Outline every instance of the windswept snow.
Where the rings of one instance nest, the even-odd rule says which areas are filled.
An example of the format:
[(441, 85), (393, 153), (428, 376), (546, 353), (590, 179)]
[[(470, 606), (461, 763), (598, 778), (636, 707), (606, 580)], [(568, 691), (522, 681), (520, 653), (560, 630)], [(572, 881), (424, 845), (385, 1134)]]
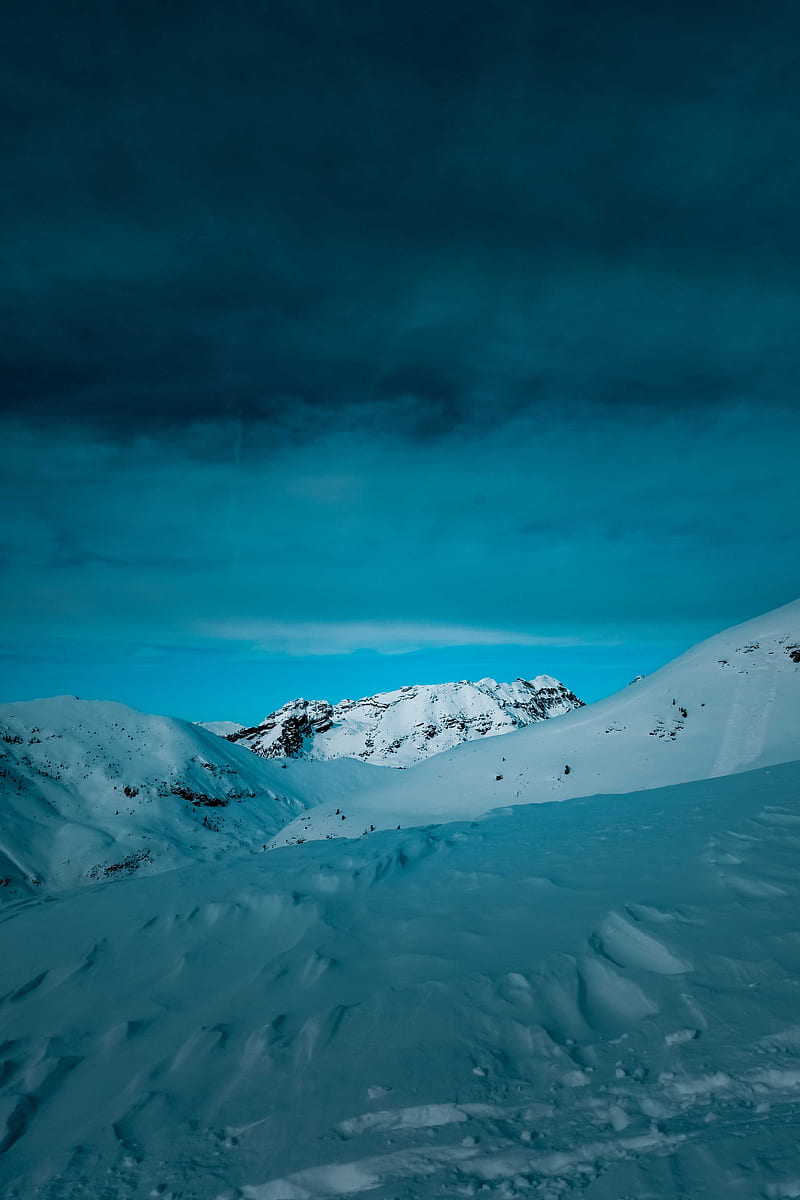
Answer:
[[(800, 600), (705, 641), (660, 670), (605, 700), (489, 742), (465, 744), (403, 773), (374, 776), (374, 785), (347, 802), (348, 820), (362, 831), (478, 816), (500, 806), (567, 799), (602, 791), (634, 791), (733, 773), (800, 758)], [(335, 810), (338, 804), (324, 804), (280, 832), (272, 844), (285, 845), (295, 839), (341, 835), (343, 831)]]
[(353, 701), (344, 699), (334, 706), (326, 701), (295, 700), (265, 718), (259, 726), (226, 733), (229, 738), (265, 757), (301, 757), (322, 760), (346, 756), (395, 767), (407, 767), (464, 742), (503, 734), (570, 711), (583, 703), (556, 678), (541, 674), (532, 680), (518, 679), (511, 683), (500, 683), (490, 678), (430, 685), (414, 685)]
[(158, 1197), (204, 1200), (306, 1200), (371, 1191), (378, 1197), (535, 1196), (548, 1200), (789, 1196), (800, 1171), (797, 1142), (800, 1090), (798, 887), (800, 763), (648, 793), (517, 808), (485, 820), (304, 846), (82, 889), (51, 903), (31, 901), (0, 926), (2, 1056), (0, 1190), (9, 1200)]

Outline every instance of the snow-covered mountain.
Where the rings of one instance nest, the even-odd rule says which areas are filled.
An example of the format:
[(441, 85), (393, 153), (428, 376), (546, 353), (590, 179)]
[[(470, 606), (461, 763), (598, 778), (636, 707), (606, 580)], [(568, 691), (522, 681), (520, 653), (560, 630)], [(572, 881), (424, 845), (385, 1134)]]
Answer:
[[(395, 767), (407, 767), (465, 742), (510, 732), (582, 706), (583, 702), (553, 676), (541, 675), (531, 680), (519, 678), (508, 684), (489, 679), (409, 686), (354, 701), (346, 699), (334, 705), (326, 701), (295, 700), (267, 716), (258, 726), (224, 732), (227, 737), (262, 756), (319, 759), (351, 757)], [(218, 732), (217, 724), (206, 726)]]
[(229, 737), (230, 735), (239, 733), (244, 727), (241, 723), (225, 720), (220, 721), (202, 722), (193, 722), (198, 726), (222, 737)]
[[(504, 737), (461, 745), (406, 772), (374, 776), (374, 785), (346, 801), (347, 830), (405, 827), (478, 815), (500, 806), (564, 799), (601, 792), (625, 792), (720, 776), (800, 758), (800, 600), (708, 639), (648, 677), (637, 680), (612, 697)], [(342, 835), (344, 831), (335, 805), (324, 804), (279, 832), (275, 846), (297, 839)]]
[[(341, 1200), (368, 1192), (380, 1200), (484, 1195), (499, 1200), (618, 1200), (622, 1197), (776, 1199), (800, 1196), (800, 1029), (798, 1025), (800, 809), (800, 737), (800, 602), (721, 634), (608, 700), (502, 737), (469, 742), (401, 772), (353, 761), (268, 761), (187, 723), (65, 698), (3, 708), (0, 838), (9, 876), (0, 926), (0, 1194), (12, 1199), (192, 1197), (196, 1200)], [(265, 855), (263, 837), (302, 810), (283, 840), (296, 843)]]
[(159, 872), (183, 863), (243, 850), (259, 852), (282, 825), (315, 803), (357, 790), (377, 770), (353, 761), (332, 764), (267, 762), (195, 725), (171, 718), (144, 714), (119, 703), (83, 701), (66, 696), (0, 707), (0, 899), (12, 900), (39, 888), (51, 890), (128, 874)]

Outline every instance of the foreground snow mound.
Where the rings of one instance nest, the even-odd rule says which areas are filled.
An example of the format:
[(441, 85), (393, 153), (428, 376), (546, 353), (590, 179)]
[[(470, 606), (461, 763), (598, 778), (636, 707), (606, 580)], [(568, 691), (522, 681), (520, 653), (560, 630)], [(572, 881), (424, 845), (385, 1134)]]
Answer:
[(0, 707), (0, 900), (14, 900), (38, 888), (53, 889), (129, 873), (163, 870), (199, 858), (212, 858), (237, 849), (260, 851), (280, 827), (313, 804), (346, 794), (376, 770), (354, 762), (331, 763), (329, 771), (314, 763), (271, 764), (197, 726), (170, 718), (145, 714), (117, 703), (81, 701), (70, 696)]
[(482, 821), (331, 842), (111, 883), (7, 910), (1, 927), (0, 1193), (11, 1200), (158, 1197), (237, 1200), (311, 1200), (369, 1192), (377, 1198), (463, 1196), (584, 1200), (791, 1197), (799, 1192), (800, 1046), (798, 895), (800, 856), (800, 763), (652, 792), (511, 809)]
[(295, 700), (265, 718), (259, 726), (225, 732), (228, 738), (265, 757), (300, 757), (326, 760), (346, 756), (396, 767), (407, 767), (467, 741), (506, 733), (581, 707), (583, 702), (552, 676), (541, 675), (531, 680), (518, 679), (509, 684), (486, 678), (475, 683), (467, 681), (430, 685), (409, 686), (354, 701), (345, 699), (333, 706), (326, 701)]
[[(504, 737), (461, 746), (407, 772), (380, 774), (371, 789), (348, 800), (346, 831), (415, 826), (432, 820), (446, 820), (478, 815), (499, 806), (584, 796), (601, 791), (630, 791), (729, 774), (800, 757), (800, 605), (800, 600), (707, 640), (652, 675), (638, 680), (608, 699)], [(277, 845), (304, 838), (333, 836), (345, 832), (335, 805), (321, 805), (310, 817), (287, 827), (275, 840)]]

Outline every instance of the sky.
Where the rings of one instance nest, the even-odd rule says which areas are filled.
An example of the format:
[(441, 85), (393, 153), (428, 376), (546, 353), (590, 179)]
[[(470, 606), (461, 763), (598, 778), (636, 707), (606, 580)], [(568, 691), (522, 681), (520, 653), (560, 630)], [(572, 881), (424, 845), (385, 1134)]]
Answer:
[(12, 11), (5, 43), (0, 299), (0, 563), (0, 699), (71, 693), (199, 719), (255, 720), (296, 695), (335, 700), (417, 682), (554, 673), (588, 701), (610, 693), (711, 633), (800, 596), (798, 432), (800, 185), (797, 5), (786, 3), (566, 0), (248, 2), (124, 0), (31, 0)]

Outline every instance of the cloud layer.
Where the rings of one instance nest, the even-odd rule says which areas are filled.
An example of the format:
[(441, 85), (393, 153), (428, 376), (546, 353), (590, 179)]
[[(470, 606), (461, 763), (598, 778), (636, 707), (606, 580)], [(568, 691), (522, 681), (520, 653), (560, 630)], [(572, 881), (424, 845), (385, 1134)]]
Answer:
[(429, 648), (483, 647), (490, 646), (544, 647), (581, 645), (584, 635), (541, 636), (522, 631), (418, 622), (375, 621), (314, 622), (280, 622), (266, 621), (251, 623), (225, 622), (209, 625), (204, 631), (213, 638), (251, 644), (265, 652), (275, 652), (304, 657), (351, 654), (362, 650), (386, 654), (407, 654)]
[(85, 5), (68, 17), (56, 0), (34, 0), (18, 11), (5, 78), (11, 101), (5, 162), (7, 239), (2, 285), (4, 404), (11, 411), (98, 422), (122, 435), (229, 414), (269, 426), (272, 440), (297, 440), (339, 419), (399, 427), (416, 439), (553, 404), (569, 415), (584, 405), (703, 409), (757, 395), (762, 403), (792, 406), (797, 368), (796, 217), (800, 178), (794, 147), (800, 97), (788, 84), (800, 17), (791, 5), (728, 4), (722, 22), (715, 6), (613, 3), (422, 4), (228, 5), (222, 18), (217, 3)]
[(108, 694), (126, 682), (124, 646), (167, 647), (185, 663), (204, 630), (235, 654), (231, 630), (263, 631), (241, 645), (305, 659), (475, 649), (469, 670), (494, 671), (480, 656), (514, 640), (518, 651), (622, 640), (725, 625), (799, 593), (796, 521), (800, 297), (796, 285), (800, 168), (795, 150), (800, 98), (793, 83), (800, 14), (794, 5), (635, 3), (343, 3), (155, 3), (87, 3), (69, 14), (56, 0), (33, 0), (14, 14), (6, 70), (4, 269), (0, 274), (3, 600), (8, 662), (53, 646), (52, 690), (69, 690), (82, 645), (105, 639)]

